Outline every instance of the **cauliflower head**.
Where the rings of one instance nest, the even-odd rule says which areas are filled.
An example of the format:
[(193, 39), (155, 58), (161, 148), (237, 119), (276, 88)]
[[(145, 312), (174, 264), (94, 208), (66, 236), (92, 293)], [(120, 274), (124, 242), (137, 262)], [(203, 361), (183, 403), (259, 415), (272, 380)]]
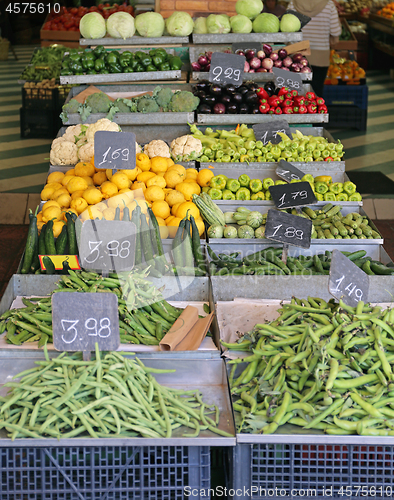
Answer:
[(63, 136), (56, 138), (52, 141), (51, 148), (55, 147), (53, 146), (61, 142), (64, 142), (65, 140)]
[(158, 156), (170, 158), (170, 149), (168, 145), (162, 140), (152, 140), (152, 141), (144, 146), (144, 153), (146, 154), (151, 158)]
[(136, 142), (136, 154), (138, 154), (142, 152), (142, 149), (140, 145)]
[(98, 131), (114, 131), (116, 132), (121, 131), (119, 125), (111, 121), (106, 118), (102, 118), (95, 123), (89, 125), (87, 130), (86, 133), (86, 137), (88, 142), (94, 142), (94, 134)]
[(72, 142), (64, 140), (56, 143), (51, 149), (50, 154), (50, 161), (51, 165), (75, 165), (78, 161), (78, 149), (76, 145)]
[(202, 144), (200, 140), (195, 138), (191, 135), (185, 135), (174, 139), (171, 143), (170, 148), (171, 156), (176, 162), (183, 161), (193, 161), (200, 157), (203, 149)]
[(81, 123), (77, 125), (67, 127), (67, 129), (65, 133), (64, 133), (62, 137), (67, 141), (75, 143), (84, 135)]
[(92, 142), (87, 142), (87, 143), (81, 146), (78, 150), (78, 157), (80, 161), (85, 162), (90, 162), (90, 161), (94, 155), (94, 143)]

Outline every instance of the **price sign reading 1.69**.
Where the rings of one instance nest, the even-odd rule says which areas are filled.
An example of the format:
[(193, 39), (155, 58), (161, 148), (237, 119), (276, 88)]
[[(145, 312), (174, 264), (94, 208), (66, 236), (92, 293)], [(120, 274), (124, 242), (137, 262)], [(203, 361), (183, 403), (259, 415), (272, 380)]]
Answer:
[(244, 66), (246, 60), (244, 56), (226, 53), (214, 52), (212, 55), (209, 74), (209, 81), (212, 83), (222, 83), (224, 84), (231, 83), (237, 86), (241, 86), (243, 79)]
[(96, 131), (94, 138), (94, 149), (95, 167), (102, 169), (134, 169), (136, 166), (136, 139), (134, 133), (122, 132)]

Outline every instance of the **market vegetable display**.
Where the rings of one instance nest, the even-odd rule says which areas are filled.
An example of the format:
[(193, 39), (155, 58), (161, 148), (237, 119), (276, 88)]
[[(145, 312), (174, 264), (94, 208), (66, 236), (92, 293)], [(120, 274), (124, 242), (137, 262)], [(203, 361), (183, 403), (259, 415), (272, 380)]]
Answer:
[[(370, 226), (368, 217), (355, 212), (343, 216), (341, 212), (342, 206), (329, 203), (320, 209), (313, 209), (309, 207), (303, 207), (301, 213), (294, 209), (281, 210), (281, 211), (312, 220), (312, 233), (310, 237), (320, 239), (381, 239), (380, 234)], [(237, 236), (233, 231), (226, 236), (224, 232), (225, 226), (214, 221), (212, 225), (211, 219), (205, 214), (204, 210), (200, 207), (203, 218), (212, 226), (208, 229), (207, 234), (209, 239), (226, 237), (233, 238), (265, 238), (265, 225), (267, 217), (267, 213), (263, 214), (257, 211), (252, 211), (245, 207), (238, 207), (236, 211), (223, 214), (226, 226), (229, 224), (236, 224), (240, 226), (237, 230)], [(222, 226), (222, 230), (218, 230), (217, 226)], [(198, 196), (194, 198), (195, 203), (198, 198)]]
[(19, 78), (20, 80), (35, 81), (41, 81), (45, 79), (49, 80), (54, 79), (58, 79), (61, 73), (62, 61), (65, 52), (70, 49), (62, 45), (55, 44), (49, 47), (43, 47), (36, 50), (33, 55), (29, 63), (25, 68)]
[(337, 85), (341, 82), (351, 85), (359, 85), (361, 79), (365, 78), (366, 74), (364, 69), (360, 67), (356, 61), (352, 61), (341, 57), (338, 53), (331, 49), (330, 56), (330, 64), (325, 81), (325, 85)]
[[(300, 255), (296, 257), (292, 257), (288, 256), (285, 263), (281, 259), (283, 248), (279, 248), (269, 247), (243, 257), (239, 257), (240, 252), (235, 252), (229, 255), (224, 253), (216, 254), (208, 245), (208, 249), (211, 260), (209, 266), (210, 274), (218, 276), (237, 275), (300, 275), (304, 276), (315, 275), (328, 275), (331, 264), (332, 252), (327, 250), (323, 253), (319, 253), (312, 256)], [(353, 252), (341, 251), (346, 256), (361, 269), (369, 275), (394, 275), (394, 267), (389, 267), (367, 256), (365, 250), (360, 250)]]
[(190, 126), (190, 131), (193, 136), (201, 141), (203, 147), (202, 154), (199, 159), (200, 162), (238, 162), (242, 163), (259, 162), (276, 162), (284, 159), (291, 162), (340, 161), (344, 154), (343, 145), (339, 140), (332, 143), (322, 136), (305, 135), (297, 129), (292, 135), (292, 139), (283, 133), (277, 132), (282, 140), (277, 144), (268, 143), (264, 146), (263, 141), (257, 141), (252, 127), (243, 124), (230, 131), (224, 129), (215, 131), (210, 127), (206, 127), (204, 133), (194, 124)]
[(101, 44), (93, 49), (86, 49), (83, 51), (76, 49), (71, 49), (68, 54), (63, 60), (60, 74), (65, 76), (70, 75), (87, 75), (117, 73), (149, 72), (156, 71), (176, 71), (180, 70), (183, 64), (179, 56), (175, 56), (168, 53), (162, 48), (151, 49), (148, 53), (141, 50), (133, 52), (126, 50), (114, 49), (107, 51)]
[(282, 304), (278, 318), (270, 322), (258, 324), (234, 344), (222, 343), (226, 348), (250, 352), (248, 357), (227, 361), (231, 365), (230, 386), (234, 400), (233, 406), (237, 416), (238, 432), (272, 434), (281, 426), (287, 423), (307, 429), (318, 429), (328, 434), (341, 435), (353, 434), (377, 436), (394, 435), (393, 424), (392, 371), (394, 332), (391, 326), (394, 322), (394, 309), (370, 305), (360, 301), (355, 308), (348, 306), (341, 301), (337, 303), (316, 298), (302, 299), (293, 298), (289, 304)]
[(54, 437), (58, 439), (89, 435), (94, 438), (126, 437), (141, 436), (147, 438), (170, 438), (174, 430), (182, 426), (192, 430), (187, 433), (183, 432), (182, 437), (197, 437), (201, 430), (209, 430), (218, 435), (232, 436), (218, 427), (220, 416), (218, 406), (203, 402), (201, 393), (196, 390), (173, 389), (159, 384), (153, 374), (175, 372), (176, 370), (163, 370), (146, 367), (138, 358), (131, 359), (115, 352), (101, 354), (96, 343), (96, 352), (95, 359), (89, 362), (83, 361), (80, 353), (69, 355), (65, 352), (54, 358), (50, 359), (45, 349), (46, 360), (35, 362), (36, 366), (18, 374), (13, 378), (20, 378), (19, 382), (8, 382), (4, 385), (10, 388), (8, 395), (0, 399), (0, 427), (6, 429), (11, 439), (26, 437), (32, 438)]

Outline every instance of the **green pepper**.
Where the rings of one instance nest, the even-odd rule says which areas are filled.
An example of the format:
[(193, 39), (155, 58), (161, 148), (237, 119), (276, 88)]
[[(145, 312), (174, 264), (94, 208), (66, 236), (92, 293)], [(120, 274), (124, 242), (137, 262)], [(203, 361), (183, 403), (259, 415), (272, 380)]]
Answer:
[(92, 50), (93, 54), (96, 58), (103, 57), (101, 56), (105, 53), (105, 49), (104, 46), (100, 45), (99, 45)]
[(263, 191), (258, 191), (260, 192), (254, 193), (251, 196), (251, 200), (264, 200), (266, 199), (265, 195)]
[(210, 187), (222, 190), (226, 189), (227, 178), (226, 177), (221, 175), (217, 175), (217, 176), (212, 177), (210, 181)]
[(316, 193), (322, 194), (323, 195), (328, 192), (328, 187), (326, 183), (324, 182), (316, 182), (315, 185), (315, 189)]
[(139, 60), (147, 55), (145, 52), (140, 51), (136, 51), (134, 54), (135, 58)]
[(356, 185), (352, 182), (348, 181), (344, 183), (343, 187), (343, 191), (349, 195), (350, 195), (356, 192)]
[(343, 192), (336, 195), (336, 201), (348, 201), (348, 195), (345, 193)]
[(238, 179), (239, 182), (241, 187), (248, 187), (251, 179), (250, 178), (247, 174), (242, 174)]
[(157, 54), (152, 56), (152, 62), (155, 67), (159, 68), (161, 64), (163, 64), (165, 61), (164, 57), (160, 54)]
[(133, 67), (126, 66), (128, 67), (123, 68), (123, 72), (126, 73), (132, 73), (135, 71), (131, 68)]
[(361, 201), (362, 199), (361, 194), (357, 192), (354, 193), (349, 196), (349, 201)]
[(263, 178), (263, 183), (262, 183), (264, 190), (268, 190), (269, 187), (275, 185), (275, 183), (272, 178), (265, 178), (264, 180)]
[(105, 60), (108, 65), (113, 64), (117, 64), (119, 61), (119, 56), (117, 52), (113, 51), (106, 54)]
[(250, 200), (251, 195), (249, 189), (245, 188), (247, 187), (242, 187), (235, 193), (236, 200)]
[(71, 71), (75, 74), (83, 72), (83, 68), (81, 63), (76, 61), (70, 61), (70, 67), (69, 67)]
[(144, 72), (145, 70), (144, 66), (139, 63), (137, 63), (133, 68), (135, 72)]
[(122, 73), (122, 68), (119, 63), (108, 64), (109, 72), (112, 73)]
[(70, 53), (69, 56), (70, 60), (73, 61), (79, 62), (81, 59), (81, 58), (80, 54), (76, 53)]
[(73, 72), (69, 69), (62, 69), (60, 73), (60, 75), (64, 76), (68, 76), (73, 75)]
[(141, 64), (145, 67), (146, 67), (152, 64), (152, 60), (150, 56), (146, 54), (145, 55), (145, 56), (140, 58), (139, 60), (140, 64)]
[(97, 72), (93, 69), (89, 69), (87, 72), (87, 74), (92, 75), (97, 74)]
[(168, 62), (164, 62), (164, 63), (160, 65), (159, 70), (162, 71), (169, 71), (170, 69), (170, 64)]
[(330, 191), (336, 194), (340, 194), (343, 190), (343, 183), (339, 182), (336, 182), (329, 185), (329, 191)]
[(231, 191), (229, 189), (225, 189), (222, 193), (222, 199), (225, 200), (235, 200), (235, 194)]
[(276, 145), (272, 147), (271, 151), (270, 151), (274, 159), (277, 160), (281, 155), (281, 149)]
[(253, 179), (250, 181), (249, 188), (253, 193), (256, 193), (262, 190), (263, 186), (263, 184), (261, 180), (259, 179)]
[(152, 64), (149, 65), (145, 67), (145, 71), (148, 72), (157, 71), (157, 68)]
[(131, 52), (129, 51), (125, 51), (120, 55), (119, 60), (120, 65), (124, 68), (128, 67), (133, 59), (133, 56)]
[(69, 67), (70, 62), (71, 60), (69, 56), (66, 56), (63, 61), (62, 65), (63, 69), (68, 69)]
[(181, 59), (179, 56), (175, 56), (169, 59), (171, 60), (169, 61), (171, 70), (181, 70), (183, 64)]
[(336, 195), (334, 193), (330, 192), (326, 192), (324, 195), (324, 201), (336, 201)]
[(314, 177), (310, 174), (306, 174), (300, 179), (303, 181), (310, 182), (312, 185), (314, 182)]
[(81, 63), (83, 68), (86, 70), (93, 69), (95, 64), (95, 62), (93, 59), (85, 57), (84, 55), (81, 59)]
[(104, 68), (105, 70), (105, 63), (104, 59), (100, 58), (97, 58), (94, 65), (95, 72), (96, 71), (98, 72), (103, 70)]
[(210, 188), (208, 192), (208, 194), (213, 200), (217, 200), (222, 199), (222, 194), (223, 194), (221, 190), (216, 188)]
[[(226, 183), (226, 187), (228, 191), (229, 190), (234, 193), (238, 191), (238, 188), (239, 190), (241, 186), (238, 180), (234, 179), (228, 179)], [(235, 197), (234, 198), (235, 200)]]
[(324, 201), (324, 197), (323, 194), (322, 194), (315, 192), (315, 196), (318, 201)]

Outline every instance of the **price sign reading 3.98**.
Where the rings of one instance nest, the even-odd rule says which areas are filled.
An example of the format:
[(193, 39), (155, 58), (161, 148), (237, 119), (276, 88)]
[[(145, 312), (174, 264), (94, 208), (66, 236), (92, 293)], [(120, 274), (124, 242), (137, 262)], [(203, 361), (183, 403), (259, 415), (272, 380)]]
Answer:
[(243, 79), (243, 75), (245, 60), (246, 60), (244, 56), (226, 53), (214, 52), (212, 55), (209, 74), (209, 81), (212, 83), (222, 83), (224, 84), (231, 83), (237, 86), (241, 86)]
[(280, 68), (273, 67), (273, 73), (275, 77), (275, 85), (280, 88), (285, 87), (291, 90), (297, 90), (299, 94), (303, 94), (304, 89), (303, 87), (301, 74), (284, 70)]
[(94, 138), (94, 149), (95, 167), (102, 169), (134, 169), (136, 166), (136, 139), (134, 133), (122, 132), (96, 131)]
[(311, 242), (312, 220), (307, 219), (272, 209), (269, 209), (267, 217), (265, 231), (265, 238), (295, 246), (306, 248), (310, 247)]
[(120, 345), (118, 312), (117, 295), (110, 293), (74, 293), (58, 292), (52, 296), (52, 315), (54, 346), (59, 351), (87, 351), (94, 350), (95, 342), (99, 344), (100, 350), (116, 350)]
[(365, 302), (368, 300), (369, 282), (369, 278), (367, 274), (338, 250), (334, 250), (332, 254), (329, 282), (329, 293), (338, 299), (342, 299), (345, 304), (354, 307), (361, 300)]

